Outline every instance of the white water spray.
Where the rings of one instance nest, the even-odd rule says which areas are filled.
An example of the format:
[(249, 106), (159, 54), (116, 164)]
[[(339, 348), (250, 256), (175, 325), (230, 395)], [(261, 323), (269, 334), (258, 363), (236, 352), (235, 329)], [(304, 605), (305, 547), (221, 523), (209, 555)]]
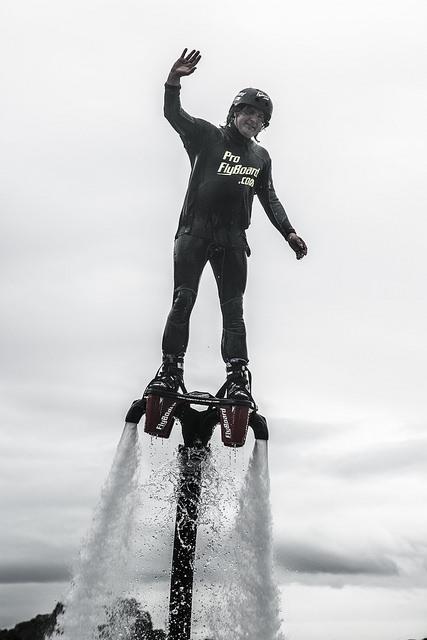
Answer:
[(100, 500), (95, 512), (91, 529), (82, 546), (79, 558), (74, 568), (71, 589), (65, 603), (65, 612), (58, 621), (58, 627), (53, 637), (54, 640), (98, 640), (100, 627), (109, 621), (118, 599), (126, 595), (129, 584), (129, 574), (128, 561), (134, 521), (134, 513), (137, 502), (137, 476), (139, 454), (136, 424), (126, 424), (120, 440), (110, 472), (102, 491)]
[(268, 442), (256, 439), (253, 452), (240, 494), (237, 514), (229, 538), (229, 548), (225, 554), (229, 559), (223, 584), (219, 585), (219, 595), (211, 614), (210, 625), (216, 640), (283, 640), (280, 628), (279, 592), (273, 576), (272, 523), (269, 493), (268, 452)]
[[(210, 521), (215, 543), (208, 545), (208, 556), (219, 545), (219, 554), (217, 566), (217, 589), (208, 586), (213, 567), (208, 565), (211, 559), (201, 557), (200, 575), (202, 592), (207, 587), (210, 592), (210, 606), (200, 609), (204, 622), (200, 621), (206, 633), (200, 629), (200, 638), (212, 637), (218, 640), (281, 640), (278, 590), (273, 578), (272, 540), (267, 449), (267, 442), (256, 441), (247, 472), (238, 499), (234, 479), (236, 468), (232, 470), (222, 467), (220, 471), (213, 467), (208, 456), (204, 470), (203, 491), (205, 495), (205, 506), (201, 505), (201, 521)], [(139, 449), (136, 425), (126, 424), (89, 533), (85, 540), (73, 573), (72, 587), (65, 603), (65, 613), (60, 617), (53, 640), (116, 640), (132, 637), (135, 615), (121, 598), (127, 598), (136, 588), (134, 567), (129, 565), (136, 548), (150, 552), (148, 560), (153, 557), (153, 550), (147, 542), (147, 512), (145, 508), (142, 526), (138, 529), (138, 507), (141, 502), (139, 480)], [(154, 489), (166, 484), (157, 477), (155, 483), (149, 481), (146, 487), (150, 498), (156, 501), (156, 514), (159, 509), (159, 497)], [(168, 463), (168, 474), (177, 474), (176, 464)], [(147, 584), (139, 584), (144, 587), (144, 601), (147, 605)], [(148, 567), (146, 553), (142, 553), (141, 562)], [(236, 514), (231, 529), (226, 523), (231, 523), (232, 513)], [(145, 574), (141, 565), (139, 576)], [(199, 636), (194, 628), (194, 639)]]

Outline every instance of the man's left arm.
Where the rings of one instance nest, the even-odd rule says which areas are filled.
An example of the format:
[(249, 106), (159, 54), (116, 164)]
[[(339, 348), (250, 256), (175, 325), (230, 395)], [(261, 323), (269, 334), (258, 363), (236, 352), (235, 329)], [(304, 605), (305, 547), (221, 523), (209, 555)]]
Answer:
[(272, 180), (271, 161), (269, 157), (267, 165), (259, 177), (260, 181), (256, 190), (257, 195), (267, 215), (272, 223), (284, 237), (295, 253), (298, 260), (304, 257), (307, 253), (307, 247), (303, 239), (298, 236), (295, 231), (289, 220), (285, 210), (275, 192)]

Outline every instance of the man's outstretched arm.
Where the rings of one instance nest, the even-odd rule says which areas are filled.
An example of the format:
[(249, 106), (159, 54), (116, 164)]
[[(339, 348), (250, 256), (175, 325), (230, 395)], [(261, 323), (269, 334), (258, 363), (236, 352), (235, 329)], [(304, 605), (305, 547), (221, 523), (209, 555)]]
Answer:
[(200, 126), (198, 121), (182, 109), (180, 99), (180, 92), (181, 86), (180, 81), (181, 77), (191, 75), (196, 70), (196, 66), (201, 58), (200, 52), (196, 50), (192, 50), (188, 55), (185, 48), (177, 61), (173, 64), (168, 76), (165, 86), (164, 109), (164, 115), (174, 129), (178, 132), (187, 148), (190, 143), (198, 135)]

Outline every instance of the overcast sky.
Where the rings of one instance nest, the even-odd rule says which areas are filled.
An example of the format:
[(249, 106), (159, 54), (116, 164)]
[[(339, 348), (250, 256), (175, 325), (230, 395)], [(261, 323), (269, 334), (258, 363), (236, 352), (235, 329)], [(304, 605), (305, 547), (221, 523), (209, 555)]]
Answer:
[[(427, 636), (426, 482), (427, 398), (425, 381), (426, 251), (426, 3), (422, 0), (301, 1), (297, 3), (253, 2), (218, 3), (83, 0), (2, 0), (0, 17), (1, 149), (1, 438), (0, 628), (53, 608), (66, 589), (68, 563), (76, 552), (112, 459), (127, 408), (159, 366), (161, 336), (172, 295), (172, 245), (190, 166), (181, 142), (162, 115), (163, 84), (172, 63), (185, 46), (200, 48), (203, 56), (195, 75), (183, 80), (182, 100), (187, 112), (223, 124), (232, 98), (244, 86), (255, 86), (270, 93), (274, 104), (273, 121), (260, 138), (272, 157), (275, 188), (294, 226), (309, 246), (309, 256), (299, 263), (256, 202), (248, 238), (252, 249), (245, 306), (254, 394), (271, 427), (270, 462), (277, 569), (282, 592), (285, 627), (290, 639), (404, 640)], [(187, 387), (215, 391), (225, 379), (219, 344), (221, 321), (213, 277), (207, 268), (192, 319), (186, 374)]]

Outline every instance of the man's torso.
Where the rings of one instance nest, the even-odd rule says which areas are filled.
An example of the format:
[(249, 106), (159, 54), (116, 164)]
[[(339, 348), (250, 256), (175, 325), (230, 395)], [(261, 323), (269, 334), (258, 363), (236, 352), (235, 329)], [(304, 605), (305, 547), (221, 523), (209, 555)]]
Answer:
[(186, 233), (211, 240), (223, 245), (247, 247), (245, 232), (250, 223), (252, 203), (260, 175), (266, 164), (267, 155), (264, 149), (251, 141), (241, 140), (242, 136), (238, 132), (228, 128), (218, 128), (204, 120), (196, 120), (197, 128), (194, 136), (182, 138), (191, 162), (191, 174), (176, 236)]

